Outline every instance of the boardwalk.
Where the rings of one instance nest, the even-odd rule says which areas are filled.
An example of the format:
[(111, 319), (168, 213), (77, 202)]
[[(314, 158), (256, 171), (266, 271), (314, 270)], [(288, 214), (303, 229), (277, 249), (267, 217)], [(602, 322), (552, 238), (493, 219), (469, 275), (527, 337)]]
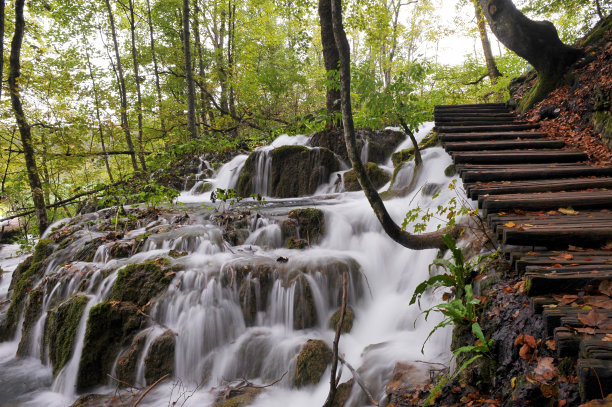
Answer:
[[(535, 312), (542, 315), (548, 335), (556, 340), (558, 358), (577, 358), (577, 371), (583, 401), (601, 397), (612, 392), (612, 342), (602, 340), (612, 336), (612, 283), (612, 199), (612, 166), (597, 166), (588, 163), (586, 153), (567, 147), (563, 141), (550, 138), (537, 124), (520, 122), (504, 104), (436, 106), (434, 114), (439, 138), (447, 152), (451, 155), (469, 197), (476, 201), (513, 270), (525, 278), (525, 286)], [(601, 326), (588, 326), (583, 322), (592, 307), (598, 315), (609, 317)], [(591, 307), (579, 306), (586, 298)]]

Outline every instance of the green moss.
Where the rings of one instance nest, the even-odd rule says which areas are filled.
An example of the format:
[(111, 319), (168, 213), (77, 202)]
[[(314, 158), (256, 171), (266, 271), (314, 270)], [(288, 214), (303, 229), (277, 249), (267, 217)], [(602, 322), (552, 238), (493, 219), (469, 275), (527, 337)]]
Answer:
[[(341, 329), (341, 333), (349, 333), (352, 329), (354, 318), (354, 313), (351, 307), (347, 307), (345, 315)], [(331, 316), (329, 323), (329, 328), (335, 331), (339, 322), (340, 318), (341, 309), (339, 309)]]
[(0, 340), (7, 340), (11, 338), (15, 331), (19, 319), (19, 315), (23, 307), (23, 303), (28, 293), (37, 280), (41, 278), (45, 270), (45, 261), (52, 252), (53, 248), (50, 240), (40, 240), (35, 249), (34, 254), (23, 263), (15, 270), (11, 284), (13, 291), (10, 307), (7, 312), (5, 322), (3, 327), (0, 331)]
[(163, 258), (159, 258), (154, 260), (148, 261), (142, 263), (129, 265), (119, 270), (111, 294), (111, 300), (132, 302), (141, 306), (147, 304), (151, 299), (165, 290), (172, 280), (175, 273), (169, 268), (170, 264), (170, 260)]
[(449, 166), (445, 168), (444, 172), (445, 176), (450, 177), (454, 176), (456, 173), (456, 168), (454, 164), (450, 164)]
[(69, 360), (73, 350), (74, 345), (74, 341), (83, 312), (87, 304), (88, 300), (88, 296), (77, 296), (69, 299), (60, 304), (49, 312), (45, 327), (45, 342), (48, 346), (49, 350), (49, 358), (53, 368), (54, 377), (60, 371)]
[(252, 403), (255, 399), (263, 390), (262, 388), (246, 388), (242, 389), (240, 394), (231, 397), (215, 404), (215, 407), (241, 407), (246, 406)]
[[(367, 175), (372, 183), (376, 189), (380, 188), (390, 180), (389, 174), (378, 167), (378, 165), (372, 162), (368, 162), (365, 167)], [(357, 178), (357, 174), (353, 168), (344, 174), (344, 184), (345, 190), (350, 191), (357, 191), (362, 189)]]
[(342, 382), (338, 387), (331, 407), (344, 407), (349, 398), (351, 394), (354, 383), (354, 379), (352, 379), (347, 382), (343, 383)]
[(288, 249), (303, 249), (309, 247), (308, 243), (306, 240), (294, 237), (291, 237), (286, 240), (284, 247)]
[(42, 287), (38, 287), (30, 292), (24, 314), (22, 329), (22, 336), (17, 351), (17, 356), (28, 356), (29, 345), (31, 340), (30, 336), (32, 329), (39, 319), (42, 312), (42, 302), (44, 293)]
[(393, 164), (396, 168), (399, 164), (409, 160), (413, 159), (415, 154), (415, 150), (414, 147), (409, 147), (411, 148), (404, 149), (397, 152), (393, 153), (391, 157)]
[[(133, 340), (130, 346), (120, 356), (116, 366), (116, 378), (126, 383), (135, 383), (137, 366), (138, 360), (146, 341), (146, 333), (139, 333)], [(124, 384), (119, 383), (120, 387)]]
[(299, 388), (318, 383), (321, 379), (327, 367), (327, 365), (331, 363), (333, 355), (331, 350), (327, 344), (321, 340), (309, 340), (302, 348), (297, 358), (296, 365), (296, 371), (293, 383), (295, 387)]
[(320, 209), (308, 208), (304, 208), (302, 209), (296, 209), (289, 212), (289, 218), (296, 221), (301, 238), (312, 244), (317, 243), (325, 233), (325, 218), (324, 213)]
[(77, 386), (79, 390), (106, 383), (107, 379), (106, 375), (110, 370), (121, 348), (128, 346), (135, 335), (142, 327), (144, 320), (138, 313), (138, 308), (133, 304), (125, 302), (105, 301), (91, 308), (89, 313), (83, 348), (83, 352), (79, 366), (79, 372), (77, 380)]
[(561, 78), (562, 75), (547, 76), (539, 75), (536, 83), (522, 99), (519, 103), (518, 110), (520, 113), (524, 113), (547, 96), (550, 91), (554, 89)]
[(594, 128), (597, 132), (601, 133), (604, 144), (605, 142), (608, 146), (612, 146), (612, 114), (608, 111), (597, 111), (593, 113), (591, 121)]
[(152, 342), (145, 359), (145, 370), (144, 372), (147, 385), (150, 385), (162, 377), (167, 374), (172, 375), (174, 371), (175, 343), (175, 335), (169, 329)]
[(558, 369), (558, 373), (559, 377), (570, 377), (574, 375), (576, 370), (575, 367), (575, 360), (571, 358), (567, 357), (566, 357), (559, 362)]

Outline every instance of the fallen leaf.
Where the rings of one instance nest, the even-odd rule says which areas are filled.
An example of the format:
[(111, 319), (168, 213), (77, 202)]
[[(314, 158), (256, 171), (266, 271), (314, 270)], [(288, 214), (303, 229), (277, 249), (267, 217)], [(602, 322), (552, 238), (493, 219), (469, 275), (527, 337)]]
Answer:
[(577, 300), (579, 297), (576, 295), (564, 294), (566, 295), (558, 295), (554, 294), (553, 297), (561, 306), (570, 304)]
[(553, 379), (557, 373), (557, 369), (554, 365), (554, 359), (551, 357), (542, 357), (538, 362), (538, 364), (533, 372), (538, 380), (542, 380), (547, 381)]
[(510, 221), (510, 222), (505, 223), (503, 226), (508, 227), (510, 228), (518, 226), (515, 223)]
[(570, 253), (565, 252), (561, 254), (561, 257), (565, 259), (566, 260), (572, 260), (574, 256)]
[(595, 335), (595, 328), (574, 328), (575, 331), (579, 333), (582, 333), (590, 335)]
[(531, 348), (536, 348), (537, 345), (536, 342), (535, 338), (531, 335), (526, 334), (525, 336), (524, 334), (524, 343), (526, 344)]
[(606, 334), (602, 340), (602, 341), (607, 342), (612, 342), (612, 334)]
[(522, 334), (518, 334), (514, 342), (514, 346), (524, 345), (524, 335)]
[(530, 356), (530, 349), (528, 345), (527, 344), (523, 344), (519, 352), (520, 357), (526, 360), (528, 360)]
[(549, 340), (546, 340), (545, 345), (546, 343), (547, 348), (551, 350), (551, 351), (555, 351), (557, 347), (556, 343), (557, 342), (553, 339)]
[(605, 280), (600, 283), (598, 290), (603, 294), (607, 295), (608, 297), (612, 297), (612, 281), (608, 280)]
[(558, 212), (562, 213), (566, 215), (575, 215), (579, 214), (579, 212), (574, 210), (570, 207), (566, 208), (560, 208), (559, 207)]
[(599, 313), (593, 309), (589, 313), (585, 315), (580, 313), (577, 317), (583, 324), (592, 327), (598, 327), (602, 326), (605, 321), (607, 320), (607, 316), (603, 314)]
[(608, 310), (612, 310), (612, 301), (609, 297), (605, 296), (585, 296), (584, 299), (584, 303), (591, 306)]
[(514, 388), (515, 388), (516, 383), (517, 379), (517, 377), (512, 377), (511, 382), (511, 387)]

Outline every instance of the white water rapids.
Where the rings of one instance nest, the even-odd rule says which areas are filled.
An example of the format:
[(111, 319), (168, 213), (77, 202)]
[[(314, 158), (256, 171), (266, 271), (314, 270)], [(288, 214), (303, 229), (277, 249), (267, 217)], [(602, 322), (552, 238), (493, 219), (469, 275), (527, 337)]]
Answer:
[[(431, 365), (423, 362), (449, 363), (450, 329), (439, 330), (428, 342), (422, 355), (420, 349), (426, 337), (439, 320), (436, 314), (425, 321), (418, 306), (408, 304), (415, 287), (429, 276), (429, 266), (437, 254), (436, 250), (413, 251), (402, 247), (386, 236), (362, 192), (332, 193), (337, 175), (332, 173), (329, 185), (320, 187), (316, 196), (284, 200), (266, 198), (272, 209), (261, 208), (262, 217), (252, 228), (245, 244), (228, 250), (220, 229), (207, 221), (149, 237), (142, 250), (128, 259), (110, 259), (102, 245), (91, 263), (78, 262), (75, 267), (94, 273), (88, 285), (83, 287), (74, 273), (73, 282), (60, 277), (54, 287), (45, 288), (40, 326), (44, 326), (45, 304), (58, 302), (78, 293), (89, 295), (88, 309), (108, 297), (117, 269), (125, 265), (167, 255), (169, 250), (187, 251), (188, 255), (173, 261), (181, 266), (168, 290), (150, 311), (155, 320), (178, 333), (175, 350), (175, 379), (164, 382), (147, 395), (140, 406), (167, 406), (185, 392), (177, 404), (181, 406), (186, 395), (191, 395), (184, 406), (208, 406), (215, 401), (210, 390), (224, 381), (245, 378), (260, 384), (271, 383), (288, 371), (283, 380), (263, 391), (251, 405), (259, 407), (316, 407), (322, 405), (329, 389), (329, 369), (318, 384), (297, 390), (290, 385), (299, 349), (309, 339), (321, 339), (331, 345), (335, 333), (328, 326), (329, 317), (337, 310), (338, 286), (325, 270), (330, 263), (345, 264), (350, 270), (349, 303), (355, 312), (354, 329), (340, 339), (340, 352), (368, 383), (375, 397), (381, 397), (397, 362), (411, 363), (426, 378)], [(72, 358), (54, 380), (42, 341), (43, 329), (35, 330), (29, 358), (16, 358), (15, 353), (20, 339), (19, 332), (13, 341), (0, 344), (0, 406), (66, 407), (76, 400), (75, 383), (85, 327), (86, 312), (76, 334), (76, 345)], [(245, 322), (237, 290), (222, 284), (219, 274), (249, 264), (275, 264), (278, 257), (287, 257), (286, 270), (303, 270), (314, 300), (318, 322), (314, 328), (294, 330), (293, 304), (300, 291), (299, 283), (284, 287), (278, 279), (272, 287), (268, 300), (251, 325)], [(446, 188), (451, 179), (442, 173), (452, 160), (439, 146), (422, 151), (424, 165), (415, 183), (416, 189), (406, 197), (387, 201), (386, 206), (396, 222), (401, 223), (407, 211), (418, 206), (424, 210), (446, 204), (457, 193)], [(326, 234), (319, 244), (303, 250), (283, 249), (279, 225), (267, 220), (265, 215), (276, 215), (297, 207), (318, 207), (325, 213)], [(215, 188), (233, 188), (247, 156), (238, 156), (218, 170), (211, 182)], [(7, 272), (0, 281), (0, 302), (6, 299), (10, 272), (17, 266), (10, 248), (2, 248), (0, 266)], [(202, 203), (211, 206), (210, 193), (183, 192), (178, 199), (196, 213)], [(282, 136), (263, 151), (287, 144), (307, 144), (307, 136)], [(152, 323), (146, 332), (145, 351), (164, 330)], [(135, 385), (144, 386), (144, 350), (138, 362)], [(427, 183), (442, 191), (435, 200), (421, 189)], [(350, 407), (362, 406), (358, 387), (354, 386)], [(434, 124), (426, 124), (416, 135), (420, 141), (429, 133)], [(115, 388), (110, 383), (92, 392), (112, 394)], [(438, 296), (423, 296), (422, 309), (434, 303)], [(62, 267), (51, 263), (45, 274), (61, 272)], [(84, 232), (80, 245), (97, 236)], [(344, 368), (341, 383), (351, 379), (351, 373)], [(399, 184), (403, 172), (413, 170), (410, 164), (397, 175)], [(438, 221), (433, 220), (427, 230), (435, 230)], [(397, 150), (410, 147), (407, 139)], [(266, 173), (266, 163), (262, 162), (260, 174)], [(191, 394), (204, 379), (208, 379), (200, 389)], [(145, 233), (143, 229), (129, 232), (133, 235)], [(390, 160), (383, 168), (392, 170)]]

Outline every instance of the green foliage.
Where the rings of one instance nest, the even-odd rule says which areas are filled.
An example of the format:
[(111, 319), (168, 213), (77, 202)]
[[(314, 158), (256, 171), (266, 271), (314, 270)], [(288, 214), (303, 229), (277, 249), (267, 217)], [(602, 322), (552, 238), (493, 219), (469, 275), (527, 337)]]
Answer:
[(99, 206), (106, 207), (117, 206), (121, 208), (125, 205), (143, 203), (147, 205), (148, 209), (154, 209), (165, 203), (172, 204), (175, 198), (180, 194), (177, 190), (163, 186), (138, 180), (134, 180), (133, 182), (111, 186), (104, 190), (104, 194), (99, 202)]

